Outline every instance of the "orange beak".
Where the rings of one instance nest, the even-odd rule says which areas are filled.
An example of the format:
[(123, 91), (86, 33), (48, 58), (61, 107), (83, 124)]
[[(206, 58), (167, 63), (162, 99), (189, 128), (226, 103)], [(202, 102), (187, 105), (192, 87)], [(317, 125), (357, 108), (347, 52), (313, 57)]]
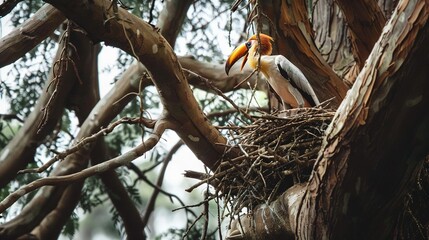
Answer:
[(228, 76), (230, 68), (234, 65), (235, 61), (236, 62), (242, 57), (244, 56), (244, 59), (241, 65), (241, 70), (242, 70), (247, 60), (248, 56), (248, 50), (245, 43), (244, 43), (240, 45), (231, 53), (231, 54), (227, 60), (225, 66), (225, 71), (227, 74)]

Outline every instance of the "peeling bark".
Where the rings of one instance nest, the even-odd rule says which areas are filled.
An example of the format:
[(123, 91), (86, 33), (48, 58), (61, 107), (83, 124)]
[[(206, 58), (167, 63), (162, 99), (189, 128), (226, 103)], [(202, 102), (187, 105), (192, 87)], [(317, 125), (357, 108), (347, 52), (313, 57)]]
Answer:
[(333, 122), (328, 129), (321, 153), (309, 182), (299, 215), (296, 233), (300, 239), (391, 239), (396, 220), (402, 209), (404, 198), (408, 191), (410, 184), (414, 182), (429, 148), (429, 113), (427, 109), (429, 102), (428, 69), (420, 67), (419, 63), (429, 61), (429, 25), (427, 21), (429, 14), (429, 8), (426, 1), (401, 1), (391, 19), (384, 29), (381, 39), (375, 46), (366, 64), (359, 75), (353, 88), (339, 108)]
[(231, 229), (227, 233), (226, 239), (287, 239), (295, 239), (294, 231), (296, 226), (296, 219), (300, 203), (305, 191), (306, 184), (296, 184), (283, 193), (280, 197), (268, 205), (264, 204), (259, 206), (251, 213), (240, 218), (240, 221), (235, 220), (231, 225)]
[(380, 8), (384, 14), (384, 15), (386, 19), (390, 19), (391, 16), (393, 11), (397, 5), (398, 4), (398, 0), (378, 0), (378, 4)]
[[(365, 61), (368, 57), (375, 43), (379, 39), (382, 29), (387, 21), (376, 2), (371, 0), (360, 0), (354, 1), (336, 0), (336, 2), (344, 14), (344, 16), (351, 31), (349, 31), (353, 47), (352, 49), (357, 63), (360, 69), (363, 67)], [(359, 16), (355, 14), (359, 12)]]
[(312, 16), (313, 29), (315, 33), (315, 43), (319, 49), (322, 55), (333, 69), (343, 80), (347, 85), (351, 86), (358, 74), (354, 75), (354, 78), (350, 78), (348, 73), (355, 67), (355, 62), (353, 54), (351, 50), (351, 43), (348, 37), (348, 29), (342, 13), (333, 0), (320, 0), (314, 2)]

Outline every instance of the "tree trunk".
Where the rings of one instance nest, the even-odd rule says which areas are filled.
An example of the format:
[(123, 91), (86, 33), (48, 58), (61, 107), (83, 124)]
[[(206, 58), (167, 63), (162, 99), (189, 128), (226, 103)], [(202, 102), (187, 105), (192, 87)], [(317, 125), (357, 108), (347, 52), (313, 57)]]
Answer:
[(296, 234), (300, 239), (392, 239), (395, 225), (403, 206), (404, 197), (408, 193), (410, 184), (416, 181), (416, 177), (428, 152), (429, 146), (429, 113), (427, 109), (429, 102), (429, 93), (428, 70), (418, 64), (429, 61), (429, 26), (427, 19), (429, 12), (427, 1), (401, 1), (391, 19), (384, 29), (381, 40), (377, 43), (351, 91), (339, 108), (327, 133), (320, 155), (308, 184), (298, 216)]

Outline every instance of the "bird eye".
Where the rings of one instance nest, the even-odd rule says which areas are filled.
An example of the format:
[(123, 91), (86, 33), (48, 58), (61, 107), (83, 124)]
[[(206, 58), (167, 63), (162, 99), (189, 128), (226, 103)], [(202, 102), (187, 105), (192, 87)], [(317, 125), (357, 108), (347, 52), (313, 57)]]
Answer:
[(250, 49), (251, 45), (251, 42), (249, 41), (250, 42), (246, 42), (245, 45), (247, 49)]

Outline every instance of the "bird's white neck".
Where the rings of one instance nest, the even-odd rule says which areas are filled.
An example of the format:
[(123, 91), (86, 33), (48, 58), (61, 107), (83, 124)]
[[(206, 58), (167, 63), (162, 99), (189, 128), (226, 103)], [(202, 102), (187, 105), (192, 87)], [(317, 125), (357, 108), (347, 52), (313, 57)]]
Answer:
[(256, 46), (252, 46), (250, 50), (249, 51), (248, 61), (251, 68), (256, 69), (260, 68), (258, 69), (265, 75), (267, 75), (267, 71), (268, 65), (267, 61), (263, 58), (265, 57), (263, 56), (260, 57), (260, 54), (256, 52)]

